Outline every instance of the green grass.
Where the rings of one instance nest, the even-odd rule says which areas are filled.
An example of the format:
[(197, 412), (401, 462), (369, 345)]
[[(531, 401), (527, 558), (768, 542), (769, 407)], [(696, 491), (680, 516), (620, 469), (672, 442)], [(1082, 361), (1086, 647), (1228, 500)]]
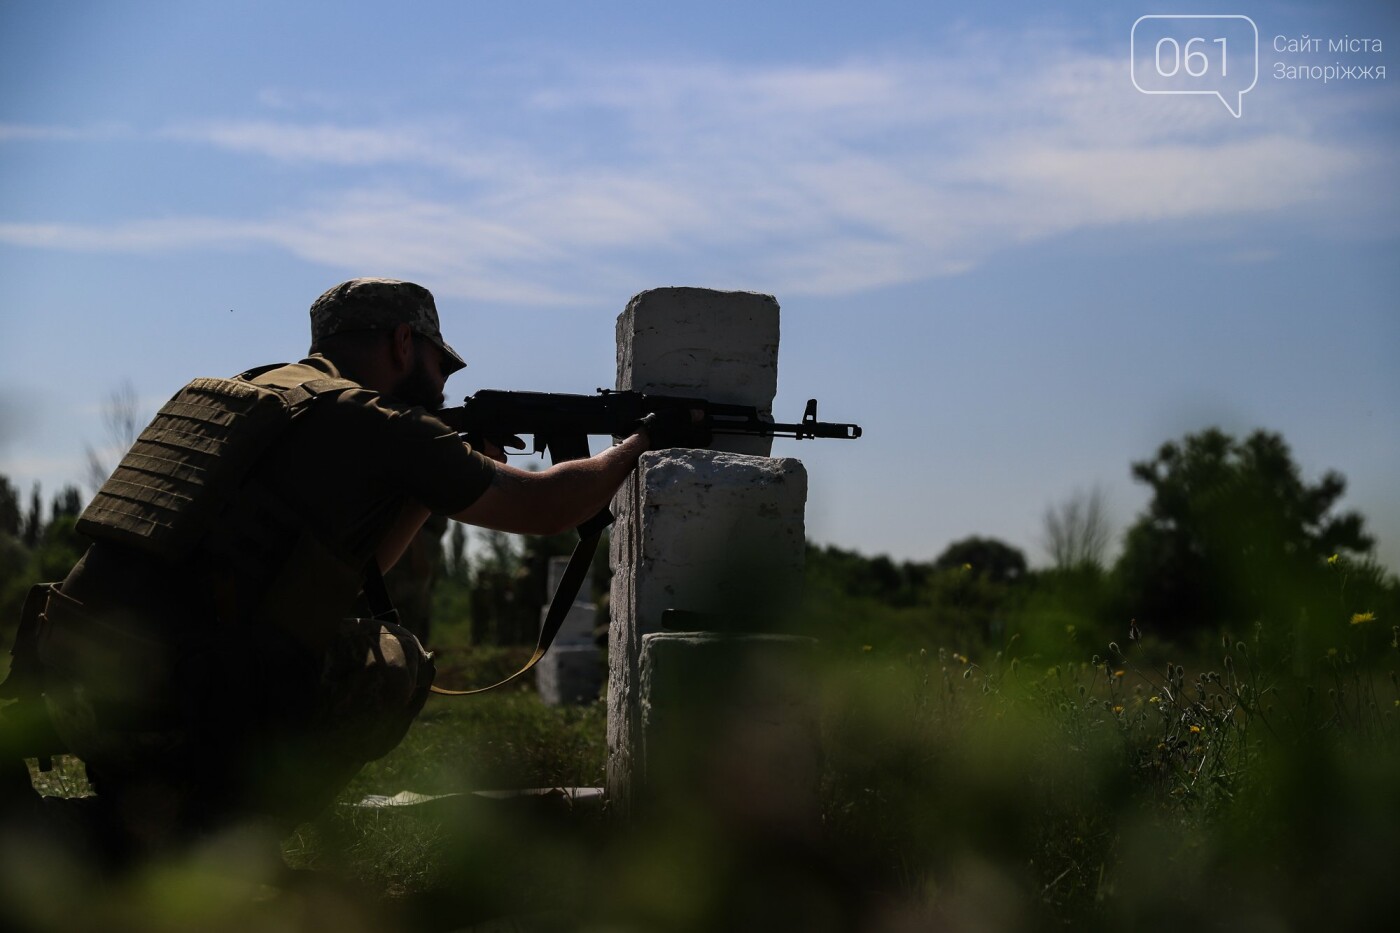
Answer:
[[(1362, 928), (1391, 918), (1395, 840), (1400, 833), (1400, 697), (1392, 672), (1397, 650), (1388, 640), (1358, 626), (1337, 631), (1349, 640), (1313, 659), (1281, 653), (1258, 632), (1224, 641), (1215, 653), (1168, 659), (1179, 650), (1160, 643), (1104, 645), (1098, 657), (1060, 663), (1020, 655), (1015, 637), (1000, 652), (829, 650), (818, 682), (825, 749), (819, 826), (814, 837), (793, 839), (759, 823), (734, 823), (729, 804), (699, 797), (670, 801), (628, 832), (578, 818), (443, 809), (416, 817), (337, 811), (336, 845), (352, 856), (337, 867), (396, 897), (452, 886), (503, 914), (550, 906), (567, 917), (663, 930), (721, 929), (780, 909), (816, 929), (953, 928), (978, 930), (1248, 928)], [(482, 785), (596, 784), (602, 771), (602, 710), (551, 711), (523, 693), (432, 707), (405, 746), (358, 777), (352, 791), (409, 788), (431, 793)], [(557, 867), (542, 898), (530, 867), (537, 858)], [(411, 872), (387, 869), (391, 850)]]
[[(812, 689), (820, 702), (824, 751), (818, 822), (806, 833), (745, 811), (742, 800), (698, 793), (665, 799), (628, 827), (611, 826), (594, 812), (456, 798), (389, 812), (349, 806), (368, 793), (446, 794), (485, 788), (601, 785), (605, 758), (604, 707), (549, 709), (526, 687), (473, 698), (432, 699), (400, 748), (361, 771), (332, 810), (282, 843), (283, 858), (294, 867), (317, 869), (322, 879), (232, 908), (228, 878), (266, 876), (239, 858), (238, 838), (189, 863), (165, 867), (121, 894), (85, 899), (117, 928), (136, 915), (157, 917), (142, 929), (215, 928), (236, 918), (269, 929), (316, 929), (307, 905), (357, 918), (346, 929), (464, 928), (500, 916), (533, 916), (538, 928), (659, 930), (796, 929), (1114, 930), (1381, 928), (1394, 918), (1393, 876), (1400, 823), (1400, 710), (1395, 633), (1367, 620), (1304, 638), (1259, 627), (1195, 653), (1152, 641), (1079, 647), (1072, 631), (1060, 655), (1012, 636), (999, 650), (828, 646)], [(446, 682), (485, 683), (518, 663), (522, 651), (448, 649), (439, 655)], [(73, 770), (49, 776), (66, 793), (82, 788)], [(37, 929), (95, 928), (69, 922), (77, 913), (33, 925)], [(217, 923), (193, 904), (202, 898), (222, 911)]]
[[(1160, 666), (1137, 663), (1162, 647), (1106, 648), (1101, 657), (1076, 664), (1021, 663), (1012, 650), (985, 659), (938, 652), (890, 658), (870, 657), (847, 673), (831, 717), (828, 808), (842, 848), (859, 853), (899, 900), (930, 922), (947, 922), (971, 906), (999, 919), (985, 928), (1165, 929), (1193, 922), (1218, 927), (1226, 917), (1245, 927), (1312, 928), (1340, 918), (1389, 923), (1391, 899), (1386, 866), (1394, 866), (1400, 806), (1385, 786), (1400, 778), (1400, 699), (1393, 672), (1395, 648), (1356, 630), (1350, 644), (1320, 658), (1272, 657), (1269, 644), (1228, 639), (1217, 657)], [(1355, 650), (1369, 639), (1370, 654)]]

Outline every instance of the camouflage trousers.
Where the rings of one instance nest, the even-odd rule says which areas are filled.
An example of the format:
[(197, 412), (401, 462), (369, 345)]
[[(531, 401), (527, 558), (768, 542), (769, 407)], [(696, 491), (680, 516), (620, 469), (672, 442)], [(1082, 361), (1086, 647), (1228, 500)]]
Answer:
[(99, 799), (135, 850), (156, 850), (187, 842), (232, 821), (248, 818), (270, 820), (287, 829), (321, 811), (363, 765), (397, 747), (426, 699), (435, 671), (430, 657), (411, 633), (395, 623), (372, 619), (342, 619), (328, 649), (316, 656), (280, 630), (248, 632), (227, 631), (168, 644), (123, 620), (92, 619), (60, 596), (51, 605), (42, 648), (52, 672), (45, 694), (54, 725), (72, 752), (83, 760)]

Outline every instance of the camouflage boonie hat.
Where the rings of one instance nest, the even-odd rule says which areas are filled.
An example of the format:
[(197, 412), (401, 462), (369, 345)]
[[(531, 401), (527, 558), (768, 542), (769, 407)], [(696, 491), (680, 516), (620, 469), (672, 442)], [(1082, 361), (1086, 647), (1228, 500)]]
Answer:
[(311, 352), (318, 352), (321, 339), (337, 333), (370, 330), (388, 330), (404, 322), (444, 352), (443, 376), (465, 367), (466, 363), (442, 338), (433, 296), (427, 289), (410, 282), (380, 278), (356, 278), (336, 285), (320, 296), (310, 307), (312, 339)]

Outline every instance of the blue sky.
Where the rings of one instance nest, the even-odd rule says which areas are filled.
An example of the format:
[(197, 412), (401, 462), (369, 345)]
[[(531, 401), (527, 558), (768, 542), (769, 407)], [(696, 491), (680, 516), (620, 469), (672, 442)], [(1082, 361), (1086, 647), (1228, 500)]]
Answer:
[[(1400, 45), (1400, 16), (1382, 4), (1254, 3), (1209, 11), (1250, 16), (1259, 29), (1258, 78), (1236, 119), (1214, 96), (1139, 94), (1130, 76), (1129, 35), (1138, 17), (1177, 9), (1133, 4), (827, 4), (460, 3), (3, 4), (0, 13), (0, 470), (24, 490), (82, 480), (85, 447), (103, 444), (102, 401), (127, 379), (149, 412), (187, 379), (299, 356), (306, 346), (306, 307), (325, 287), (357, 274), (413, 278), (435, 291), (448, 338), (472, 364), (449, 383), (449, 398), (487, 387), (587, 392), (613, 380), (613, 319), (634, 292), (667, 284), (774, 293), (784, 309), (777, 417), (793, 421), (813, 395), (826, 419), (861, 422), (867, 436), (856, 444), (779, 442), (774, 452), (803, 458), (810, 472), (809, 537), (818, 542), (924, 560), (968, 534), (1001, 536), (1038, 561), (1042, 513), (1079, 489), (1104, 488), (1120, 532), (1146, 502), (1128, 469), (1166, 440), (1216, 424), (1239, 435), (1260, 426), (1284, 434), (1309, 480), (1335, 468), (1350, 480), (1344, 506), (1362, 510), (1389, 566), (1400, 569), (1400, 369), (1400, 191), (1396, 170), (1400, 75), (1376, 76)], [(1275, 69), (1341, 65), (1370, 75), (1339, 80), (1275, 78)], [(1380, 39), (1381, 51), (1328, 51), (1341, 39)], [(1320, 51), (1278, 51), (1276, 39), (1322, 39)], [(1236, 82), (1249, 56), (1232, 32)]]

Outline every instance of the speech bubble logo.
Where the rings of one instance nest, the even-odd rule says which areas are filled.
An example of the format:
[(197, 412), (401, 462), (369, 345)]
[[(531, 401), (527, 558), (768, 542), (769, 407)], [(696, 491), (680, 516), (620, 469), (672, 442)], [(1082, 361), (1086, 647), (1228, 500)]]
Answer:
[(1144, 15), (1134, 22), (1130, 36), (1130, 64), (1133, 85), (1143, 94), (1204, 94), (1217, 96), (1235, 118), (1241, 117), (1243, 95), (1256, 87), (1258, 76), (1258, 28), (1250, 17), (1236, 14), (1213, 15)]

